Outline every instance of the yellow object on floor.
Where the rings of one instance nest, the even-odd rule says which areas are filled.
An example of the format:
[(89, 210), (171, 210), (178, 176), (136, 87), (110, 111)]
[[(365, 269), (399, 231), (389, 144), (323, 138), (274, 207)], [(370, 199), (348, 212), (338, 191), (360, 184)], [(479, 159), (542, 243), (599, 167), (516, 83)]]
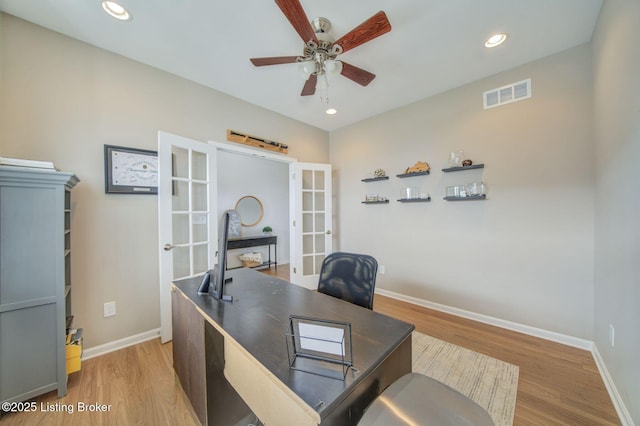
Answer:
[(75, 333), (71, 333), (67, 335), (66, 344), (66, 369), (67, 375), (77, 371), (81, 369), (82, 341), (82, 329), (78, 329)]

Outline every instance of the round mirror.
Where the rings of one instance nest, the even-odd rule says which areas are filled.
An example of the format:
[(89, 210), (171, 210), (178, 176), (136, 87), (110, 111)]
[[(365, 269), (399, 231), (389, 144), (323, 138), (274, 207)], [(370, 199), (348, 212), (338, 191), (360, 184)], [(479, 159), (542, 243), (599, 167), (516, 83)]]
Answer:
[(262, 204), (259, 199), (253, 196), (245, 196), (240, 198), (236, 204), (235, 209), (240, 214), (241, 224), (244, 226), (253, 226), (259, 223), (262, 218), (264, 213)]

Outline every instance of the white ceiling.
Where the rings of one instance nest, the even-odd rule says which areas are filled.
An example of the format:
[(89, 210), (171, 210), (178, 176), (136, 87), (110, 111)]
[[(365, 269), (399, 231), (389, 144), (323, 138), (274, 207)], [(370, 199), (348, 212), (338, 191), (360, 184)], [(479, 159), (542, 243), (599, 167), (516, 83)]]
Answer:
[[(255, 68), (249, 61), (250, 57), (302, 55), (303, 43), (273, 0), (121, 0), (134, 17), (130, 22), (120, 22), (104, 14), (98, 0), (0, 0), (0, 10), (39, 25), (188, 79), (319, 128), (330, 131), (378, 114), (589, 41), (598, 16), (602, 0), (332, 0), (300, 0), (309, 19), (322, 16), (333, 22), (332, 35), (337, 39), (380, 10), (385, 10), (392, 27), (391, 31), (340, 56), (343, 60), (377, 75), (369, 86), (362, 87), (340, 75), (330, 81), (329, 98), (339, 113), (331, 117), (324, 113), (326, 107), (317, 96), (299, 97), (304, 81), (299, 77), (296, 63)], [(500, 47), (490, 50), (482, 46), (486, 36), (498, 31), (507, 32), (510, 38)]]

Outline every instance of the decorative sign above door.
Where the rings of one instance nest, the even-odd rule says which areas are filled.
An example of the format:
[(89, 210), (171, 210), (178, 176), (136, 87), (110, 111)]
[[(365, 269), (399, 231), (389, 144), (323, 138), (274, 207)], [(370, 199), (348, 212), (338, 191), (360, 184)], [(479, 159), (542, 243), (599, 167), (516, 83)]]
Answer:
[(233, 130), (227, 129), (227, 140), (233, 142), (239, 143), (258, 148), (260, 148), (286, 154), (288, 153), (288, 146), (282, 143), (272, 141), (262, 138), (241, 133)]

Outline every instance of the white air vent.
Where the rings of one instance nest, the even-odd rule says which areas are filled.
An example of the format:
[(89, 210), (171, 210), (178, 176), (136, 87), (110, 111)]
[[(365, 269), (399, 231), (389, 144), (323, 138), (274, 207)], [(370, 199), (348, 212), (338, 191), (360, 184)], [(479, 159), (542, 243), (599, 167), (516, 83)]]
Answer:
[(527, 79), (508, 85), (487, 91), (483, 93), (483, 101), (484, 109), (486, 109), (526, 99), (531, 98), (531, 79)]

